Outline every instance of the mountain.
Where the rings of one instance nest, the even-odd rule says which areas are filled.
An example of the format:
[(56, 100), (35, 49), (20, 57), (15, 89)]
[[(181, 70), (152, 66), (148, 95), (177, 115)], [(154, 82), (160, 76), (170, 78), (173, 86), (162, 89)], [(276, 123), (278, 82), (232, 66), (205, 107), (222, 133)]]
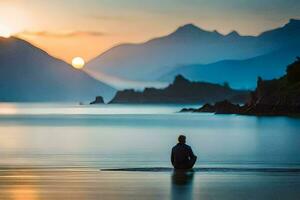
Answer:
[(115, 96), (110, 103), (127, 103), (131, 104), (144, 103), (148, 104), (159, 103), (173, 103), (177, 104), (182, 103), (188, 104), (193, 103), (197, 103), (214, 102), (222, 100), (229, 99), (234, 102), (245, 102), (249, 96), (249, 91), (235, 90), (228, 87), (229, 86), (202, 82), (192, 82), (179, 75), (174, 80), (172, 84), (167, 87), (162, 89), (150, 88), (146, 88), (142, 91), (136, 91), (132, 89), (122, 90), (124, 91), (118, 91)]
[(75, 69), (66, 63), (50, 56), (45, 52), (27, 42), (17, 38), (12, 37), (7, 39), (4, 38), (0, 38), (0, 101), (81, 101), (88, 100), (98, 95), (104, 95), (108, 98), (112, 96), (115, 90), (109, 86), (92, 78), (84, 72)]
[(166, 36), (153, 39), (141, 44), (122, 44), (111, 49), (100, 55), (88, 63), (86, 69), (89, 73), (94, 74), (100, 73), (110, 76), (117, 77), (122, 80), (139, 81), (153, 81), (158, 79), (165, 74), (167, 74), (179, 66), (184, 66), (194, 64), (208, 64), (218, 62), (224, 60), (244, 60), (268, 54), (282, 49), (286, 49), (300, 43), (300, 20), (291, 19), (285, 26), (273, 30), (267, 31), (257, 36), (241, 36), (238, 32), (234, 31), (226, 35), (222, 35), (216, 31), (206, 31), (192, 24), (188, 24), (178, 28), (176, 31)]
[(268, 80), (264, 80), (260, 77), (258, 78), (256, 90), (251, 93), (251, 97), (249, 102), (242, 106), (233, 104), (231, 102), (227, 101), (218, 102), (214, 105), (206, 104), (200, 108), (196, 109), (182, 109), (181, 112), (212, 112), (218, 114), (233, 114), (256, 115), (295, 115), (299, 116), (300, 112), (300, 57), (297, 57), (296, 61), (287, 67), (285, 75), (277, 79)]
[(258, 76), (259, 76), (265, 79), (271, 79), (279, 77), (283, 74), (285, 70), (285, 66), (295, 59), (300, 53), (300, 46), (292, 46), (274, 51), (270, 53), (252, 58), (243, 60), (226, 60), (210, 64), (204, 65), (198, 64), (181, 66), (162, 76), (159, 80), (164, 81), (171, 82), (176, 75), (180, 74), (186, 77), (191, 80), (196, 81), (204, 81), (216, 83), (222, 83), (227, 82), (234, 88), (239, 88), (248, 89), (255, 88), (256, 84), (256, 80)]

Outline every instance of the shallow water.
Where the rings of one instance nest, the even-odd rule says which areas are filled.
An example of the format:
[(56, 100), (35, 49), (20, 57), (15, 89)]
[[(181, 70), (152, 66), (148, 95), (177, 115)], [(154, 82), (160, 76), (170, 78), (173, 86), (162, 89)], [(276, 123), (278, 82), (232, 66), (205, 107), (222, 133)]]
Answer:
[(114, 200), (118, 199), (127, 200), (137, 199), (154, 200), (160, 199), (181, 200), (232, 200), (249, 199), (257, 200), (276, 199), (299, 200), (300, 191), (300, 174), (278, 173), (272, 174), (240, 173), (199, 173), (177, 174), (170, 172), (103, 172), (90, 170), (86, 171), (73, 170), (67, 171), (44, 170), (40, 171), (36, 170), (10, 170), (0, 173), (0, 199), (33, 200), (37, 200), (41, 199), (46, 200), (61, 200), (70, 199), (77, 200), (87, 199), (91, 200), (95, 199)]

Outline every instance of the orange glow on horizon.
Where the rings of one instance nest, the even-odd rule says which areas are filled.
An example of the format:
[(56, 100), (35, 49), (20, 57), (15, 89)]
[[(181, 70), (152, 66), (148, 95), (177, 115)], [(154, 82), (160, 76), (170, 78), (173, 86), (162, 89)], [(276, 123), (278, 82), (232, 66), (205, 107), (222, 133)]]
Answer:
[[(270, 20), (254, 13), (250, 16), (243, 18), (236, 18), (237, 13), (231, 12), (220, 12), (214, 9), (208, 14), (204, 14), (200, 17), (196, 14), (202, 9), (206, 10), (199, 5), (189, 8), (183, 7), (184, 10), (189, 11), (184, 15), (177, 17), (177, 13), (173, 11), (165, 15), (141, 11), (139, 7), (125, 8), (112, 1), (107, 1), (107, 3), (101, 3), (101, 1), (92, 1), (96, 4), (88, 4), (81, 0), (74, 2), (74, 9), (69, 9), (68, 1), (56, 1), (58, 2), (32, 0), (32, 3), (22, 0), (0, 0), (0, 36), (5, 37), (12, 35), (18, 37), (27, 41), (47, 52), (52, 56), (63, 60), (71, 64), (74, 55), (79, 55), (87, 62), (115, 46), (124, 43), (142, 43), (154, 38), (167, 35), (176, 30), (178, 27), (188, 23), (192, 23), (206, 30), (218, 30), (218, 32), (226, 34), (234, 29), (243, 35), (257, 35), (263, 31), (272, 29), (280, 26), (287, 22), (287, 18), (283, 17), (279, 20)], [(298, 15), (293, 14), (292, 18), (297, 18)], [(136, 5), (143, 5), (142, 1)], [(58, 12), (49, 12), (49, 10), (54, 10)], [(8, 29), (4, 32), (1, 28)], [(161, 5), (157, 3), (158, 8)], [(238, 13), (241, 10), (236, 9)]]
[(11, 30), (10, 32), (9, 28), (5, 27), (0, 25), (0, 37), (8, 38), (11, 37)]
[(82, 36), (67, 38), (44, 37), (32, 35), (27, 35), (20, 33), (14, 35), (21, 39), (25, 40), (29, 42), (35, 46), (45, 51), (55, 58), (61, 59), (70, 64), (72, 64), (72, 61), (75, 55), (79, 55), (83, 58), (85, 62), (87, 62), (109, 49), (118, 44), (127, 41), (125, 39), (120, 42), (113, 38), (109, 36), (104, 37), (100, 37)]

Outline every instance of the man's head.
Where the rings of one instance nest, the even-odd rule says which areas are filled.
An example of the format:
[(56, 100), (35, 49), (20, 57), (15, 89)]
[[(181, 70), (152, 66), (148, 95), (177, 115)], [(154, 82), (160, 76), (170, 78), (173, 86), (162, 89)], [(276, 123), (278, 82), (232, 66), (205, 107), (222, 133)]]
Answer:
[(182, 144), (185, 144), (186, 142), (186, 136), (182, 135), (181, 134), (178, 138), (178, 142)]

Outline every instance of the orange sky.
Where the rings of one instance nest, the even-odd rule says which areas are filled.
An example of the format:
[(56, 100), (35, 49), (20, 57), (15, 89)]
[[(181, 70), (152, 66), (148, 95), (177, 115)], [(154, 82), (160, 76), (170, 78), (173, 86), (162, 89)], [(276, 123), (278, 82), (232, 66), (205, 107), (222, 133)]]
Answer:
[(26, 40), (43, 49), (52, 55), (62, 59), (70, 63), (73, 57), (78, 56), (83, 57), (86, 61), (102, 53), (106, 50), (118, 44), (126, 42), (142, 42), (155, 37), (164, 35), (174, 31), (177, 27), (187, 23), (193, 23), (207, 30), (217, 30), (222, 33), (227, 33), (232, 30), (236, 30), (242, 34), (257, 34), (265, 30), (277, 27), (287, 22), (289, 18), (299, 18), (300, 4), (293, 0), (277, 1), (265, 0), (245, 0), (242, 5), (240, 0), (229, 0), (225, 2), (220, 0), (213, 1), (205, 0), (188, 0), (185, 2), (178, 0), (155, 0), (149, 1), (127, 0), (53, 0), (49, 1), (35, 0), (0, 0), (0, 34), (2, 29), (7, 29), (15, 35)]

